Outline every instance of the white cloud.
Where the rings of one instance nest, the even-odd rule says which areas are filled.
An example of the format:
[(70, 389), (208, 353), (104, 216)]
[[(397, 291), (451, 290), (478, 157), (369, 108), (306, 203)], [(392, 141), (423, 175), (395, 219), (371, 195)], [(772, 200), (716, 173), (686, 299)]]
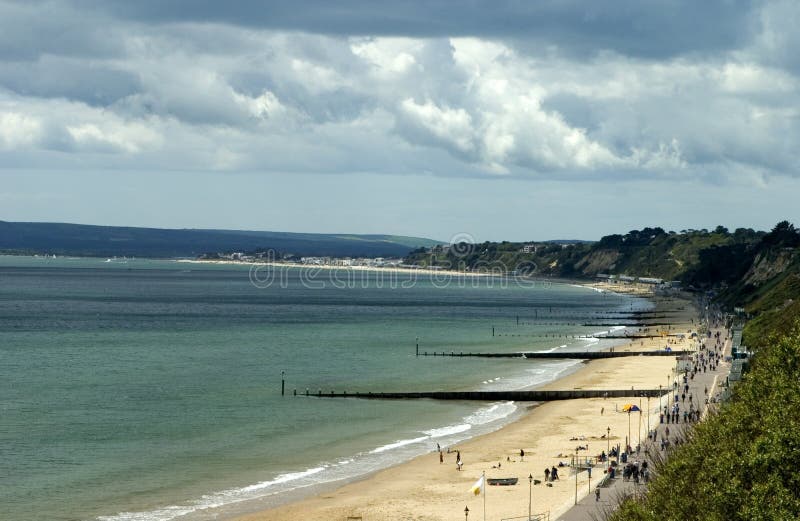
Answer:
[(380, 75), (392, 75), (410, 72), (415, 68), (419, 71), (423, 69), (417, 62), (415, 55), (423, 49), (424, 41), (407, 38), (352, 38), (350, 42), (350, 48), (354, 55), (362, 59), (372, 66), (374, 72)]
[(321, 93), (343, 87), (348, 83), (343, 78), (338, 72), (331, 68), (323, 66), (300, 59), (293, 58), (291, 61), (291, 67), (296, 76), (310, 92)]
[(0, 147), (9, 150), (24, 147), (29, 147), (37, 143), (40, 139), (42, 135), (42, 126), (40, 122), (37, 118), (27, 114), (16, 112), (6, 112), (0, 111)]
[(73, 126), (67, 125), (66, 129), (77, 145), (79, 150), (86, 151), (137, 153), (148, 147), (158, 147), (162, 140), (161, 136), (151, 128), (139, 122), (129, 123), (105, 119), (97, 123), (83, 123)]
[(719, 83), (722, 90), (732, 93), (756, 95), (761, 94), (784, 93), (788, 94), (797, 93), (798, 85), (798, 80), (786, 72), (776, 69), (762, 66), (752, 63), (726, 63), (719, 67), (712, 69), (711, 74)]
[[(780, 13), (793, 13), (791, 4), (779, 1), (764, 8), (763, 30), (750, 47), (653, 59), (604, 49), (585, 57), (562, 51), (558, 44), (537, 47), (513, 41), (475, 37), (445, 38), (333, 36), (263, 30), (211, 23), (174, 23), (145, 26), (125, 21), (108, 21), (118, 38), (112, 53), (17, 61), (0, 76), (0, 148), (15, 151), (17, 164), (36, 166), (57, 156), (58, 167), (136, 168), (334, 172), (431, 172), (437, 175), (494, 175), (579, 178), (616, 173), (629, 176), (702, 175), (704, 171), (759, 172), (797, 176), (794, 144), (800, 139), (798, 78), (795, 71), (769, 55), (789, 45)], [(60, 72), (46, 77), (37, 72), (56, 64)], [(72, 74), (79, 79), (63, 86), (59, 74)], [(36, 89), (26, 89), (26, 78), (36, 77)], [(36, 150), (49, 150), (49, 156), (36, 157)]]
[(453, 147), (459, 151), (468, 154), (474, 152), (474, 132), (472, 128), (472, 120), (469, 114), (463, 109), (453, 109), (446, 107), (439, 107), (429, 100), (421, 104), (416, 103), (413, 99), (407, 98), (401, 102), (401, 109), (411, 122), (416, 124), (427, 132), (427, 137)]

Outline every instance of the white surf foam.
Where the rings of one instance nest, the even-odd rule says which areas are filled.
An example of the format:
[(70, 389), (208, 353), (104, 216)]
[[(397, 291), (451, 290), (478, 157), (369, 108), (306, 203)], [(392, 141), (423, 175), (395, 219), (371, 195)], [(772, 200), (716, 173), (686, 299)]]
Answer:
[(294, 481), (302, 478), (316, 474), (325, 470), (326, 466), (312, 468), (301, 472), (299, 472), (282, 474), (272, 480), (259, 483), (238, 489), (237, 492), (250, 492), (258, 490), (262, 490), (278, 484)]
[(469, 415), (464, 418), (465, 422), (473, 426), (485, 425), (508, 417), (516, 411), (517, 407), (514, 402), (500, 402), (480, 409)]
[(424, 432), (431, 438), (440, 438), (457, 434), (468, 431), (473, 427), (469, 424), (458, 424), (430, 430)]
[(429, 439), (429, 436), (419, 437), (410, 439), (400, 440), (394, 442), (377, 448), (370, 451), (370, 454), (376, 454), (408, 445), (421, 442)]

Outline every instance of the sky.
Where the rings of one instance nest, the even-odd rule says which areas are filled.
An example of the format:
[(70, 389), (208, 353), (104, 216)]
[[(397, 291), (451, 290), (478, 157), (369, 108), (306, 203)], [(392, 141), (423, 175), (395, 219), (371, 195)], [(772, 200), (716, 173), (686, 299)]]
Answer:
[(800, 192), (800, 1), (543, 0), (532, 2), (325, 0), (292, 1), (0, 0), (0, 220), (65, 222), (176, 228), (213, 228), (338, 233), (375, 233), (483, 240), (591, 239), (653, 225), (676, 231), (724, 226), (768, 229), (783, 218), (800, 224), (797, 200)]

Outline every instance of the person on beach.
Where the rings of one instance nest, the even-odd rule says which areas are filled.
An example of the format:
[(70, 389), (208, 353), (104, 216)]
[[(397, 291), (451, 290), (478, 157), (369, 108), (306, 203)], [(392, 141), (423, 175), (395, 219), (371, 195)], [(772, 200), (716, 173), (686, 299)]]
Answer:
[(600, 496), (600, 488), (598, 487), (596, 487), (595, 492), (595, 496), (596, 502), (599, 502)]
[(525, 454), (523, 449), (520, 449), (520, 462), (523, 462), (524, 460), (524, 456)]
[(457, 470), (460, 471), (462, 470), (463, 463), (460, 457), (457, 460), (456, 465), (457, 463)]
[(559, 480), (558, 471), (558, 470), (554, 465), (551, 470), (550, 477), (551, 475), (551, 481), (554, 481)]
[(443, 464), (443, 459), (444, 461), (443, 454), (440, 449), (439, 454), (439, 458), (440, 464)]
[(545, 468), (544, 474), (545, 478), (545, 482), (548, 482), (550, 479), (550, 470), (549, 468)]

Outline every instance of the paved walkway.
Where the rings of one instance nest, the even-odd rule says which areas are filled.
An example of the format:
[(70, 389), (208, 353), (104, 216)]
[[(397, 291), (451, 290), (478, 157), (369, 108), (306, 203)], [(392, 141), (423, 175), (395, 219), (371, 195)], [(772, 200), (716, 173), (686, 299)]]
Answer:
[[(621, 497), (631, 494), (638, 488), (646, 486), (622, 479), (622, 468), (618, 467), (617, 477), (606, 486), (600, 488), (601, 492), (599, 501), (596, 500), (594, 491), (579, 501), (576, 505), (559, 517), (557, 521), (593, 521), (604, 520), (607, 513), (612, 511), (617, 505)], [(731, 355), (731, 340), (728, 336), (723, 346), (723, 360), (717, 367), (716, 371), (698, 372), (694, 378), (688, 381), (689, 391), (702, 408), (702, 417), (706, 415), (709, 407), (705, 403), (705, 388), (709, 390), (708, 398), (716, 397), (719, 393), (715, 386), (718, 381), (723, 381), (730, 371), (731, 363), (723, 361), (725, 356)], [(685, 423), (659, 424), (655, 426), (656, 439), (660, 440), (667, 426), (671, 429), (669, 439), (673, 440), (692, 424)], [(649, 458), (641, 457), (648, 451), (660, 451), (659, 442), (648, 442), (643, 444), (640, 460)], [(715, 348), (716, 339), (712, 337), (703, 339), (708, 349), (706, 352)], [(681, 405), (681, 419), (683, 408), (688, 409), (688, 397)], [(721, 331), (720, 335), (724, 335), (728, 332), (716, 327), (711, 334)], [(678, 383), (682, 385), (682, 377), (678, 377)], [(678, 394), (684, 391), (681, 387)], [(603, 472), (599, 468), (595, 471)], [(671, 392), (670, 397), (675, 395)]]

